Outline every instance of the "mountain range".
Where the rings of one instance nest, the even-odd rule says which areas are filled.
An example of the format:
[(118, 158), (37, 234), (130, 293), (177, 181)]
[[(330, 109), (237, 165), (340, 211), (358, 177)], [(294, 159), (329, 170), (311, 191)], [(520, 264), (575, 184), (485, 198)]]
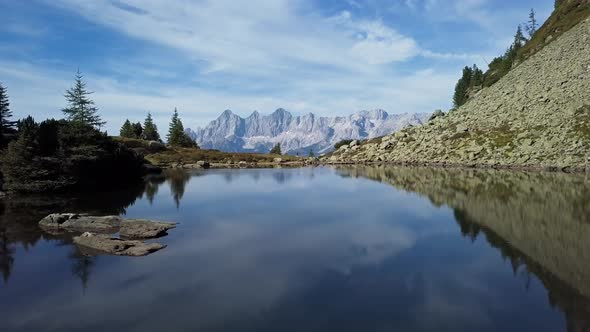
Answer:
[(261, 115), (258, 111), (254, 111), (250, 116), (243, 118), (235, 114), (230, 110), (224, 111), (216, 120), (212, 121), (204, 128), (198, 128), (194, 130), (187, 128), (186, 133), (199, 144), (200, 148), (215, 149), (228, 152), (255, 152), (268, 153), (275, 144), (280, 143), (282, 152), (289, 154), (307, 155), (311, 149), (316, 155), (333, 150), (334, 144), (344, 139), (367, 139), (387, 135), (410, 125), (420, 125), (426, 122), (431, 114), (424, 113), (389, 114), (385, 111), (380, 109), (368, 111), (361, 111), (351, 115), (342, 117), (321, 117), (310, 113), (300, 116), (295, 116), (280, 107), (270, 115)]

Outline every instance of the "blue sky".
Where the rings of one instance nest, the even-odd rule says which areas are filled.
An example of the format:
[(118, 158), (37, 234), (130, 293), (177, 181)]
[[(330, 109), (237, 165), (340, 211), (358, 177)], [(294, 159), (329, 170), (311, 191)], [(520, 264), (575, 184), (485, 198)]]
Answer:
[(453, 88), (463, 66), (475, 63), (482, 67), (509, 45), (517, 25), (526, 21), (530, 8), (534, 7), (541, 22), (550, 14), (554, 1), (550, 0), (193, 0), (0, 0), (3, 22), (0, 26), (0, 80), (8, 89), (16, 118), (30, 114), (39, 119), (60, 116), (65, 102), (62, 94), (70, 86), (77, 67), (82, 71), (111, 133), (117, 132), (124, 119), (142, 122), (148, 110), (154, 115), (160, 130), (164, 132), (174, 107), (178, 108), (186, 128), (200, 126), (215, 118), (226, 108), (245, 116), (257, 109), (264, 114), (282, 107), (296, 114), (311, 112), (325, 116), (345, 115), (364, 109), (382, 108), (391, 113), (424, 112), (449, 107)]

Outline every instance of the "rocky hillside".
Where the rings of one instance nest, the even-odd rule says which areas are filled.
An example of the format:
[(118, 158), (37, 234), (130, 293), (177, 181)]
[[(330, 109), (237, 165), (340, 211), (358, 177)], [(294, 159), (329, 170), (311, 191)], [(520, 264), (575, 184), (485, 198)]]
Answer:
[(280, 143), (283, 153), (307, 155), (311, 149), (317, 154), (327, 152), (333, 149), (334, 144), (344, 139), (364, 139), (377, 137), (392, 133), (409, 125), (418, 125), (425, 122), (431, 114), (389, 114), (383, 110), (363, 111), (344, 117), (319, 117), (311, 113), (301, 116), (295, 116), (283, 109), (278, 109), (270, 115), (262, 115), (256, 111), (246, 118), (242, 118), (228, 110), (222, 113), (220, 117), (210, 123), (204, 128), (193, 131), (187, 128), (187, 133), (197, 142), (200, 147), (207, 149), (215, 149), (228, 152), (269, 152), (275, 144)]
[(590, 19), (586, 18), (570, 30), (548, 44), (514, 69), (494, 85), (481, 91), (462, 107), (445, 115), (441, 114), (423, 126), (407, 128), (394, 134), (359, 144), (354, 142), (325, 158), (326, 161), (339, 162), (379, 161), (421, 164), (450, 164), (492, 166), (583, 168), (590, 153)]

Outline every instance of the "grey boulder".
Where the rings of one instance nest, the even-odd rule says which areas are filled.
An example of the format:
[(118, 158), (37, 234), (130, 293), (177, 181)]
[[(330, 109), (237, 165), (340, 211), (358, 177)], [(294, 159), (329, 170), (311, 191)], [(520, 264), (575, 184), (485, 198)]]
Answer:
[(176, 227), (176, 223), (166, 222), (160, 222), (142, 219), (125, 219), (118, 216), (93, 216), (71, 213), (65, 213), (61, 214), (51, 214), (44, 218), (39, 223), (40, 227), (46, 230), (57, 231), (84, 232), (89, 232), (105, 234), (112, 234), (119, 233), (123, 238), (138, 239), (152, 238), (166, 235), (167, 231)]
[(159, 237), (167, 234), (167, 231), (176, 227), (176, 223), (168, 222), (156, 222), (147, 220), (139, 219), (128, 219), (122, 221), (119, 233), (121, 237), (125, 238), (136, 239), (143, 239)]
[(74, 243), (79, 247), (83, 254), (90, 255), (98, 255), (102, 254), (122, 256), (144, 256), (165, 248), (165, 245), (157, 243), (150, 243), (134, 240), (125, 240), (112, 237), (110, 235), (100, 234), (95, 234), (87, 232), (73, 238)]

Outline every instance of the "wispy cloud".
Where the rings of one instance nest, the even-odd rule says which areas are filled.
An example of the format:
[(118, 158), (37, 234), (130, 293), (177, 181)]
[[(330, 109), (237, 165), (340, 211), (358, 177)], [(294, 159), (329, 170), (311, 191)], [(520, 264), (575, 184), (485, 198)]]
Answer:
[[(469, 24), (474, 31), (483, 33), (488, 25), (496, 24), (502, 18), (489, 0), (458, 0), (451, 3), (437, 0), (359, 1), (336, 2), (329, 6), (321, 0), (261, 0), (245, 2), (226, 0), (102, 0), (88, 1), (66, 0), (40, 0), (34, 4), (22, 3), (11, 15), (29, 24), (11, 27), (10, 37), (29, 33), (27, 38), (36, 38), (35, 48), (27, 52), (10, 52), (11, 56), (0, 54), (0, 74), (10, 90), (14, 111), (18, 115), (58, 116), (63, 103), (62, 92), (68, 88), (76, 65), (85, 72), (95, 98), (109, 124), (109, 131), (117, 130), (124, 116), (139, 120), (149, 110), (156, 114), (156, 119), (161, 127), (166, 125), (170, 110), (178, 106), (188, 126), (202, 125), (227, 107), (243, 114), (256, 109), (266, 113), (281, 106), (297, 113), (316, 112), (325, 115), (345, 114), (367, 108), (383, 108), (393, 112), (427, 111), (448, 106), (452, 89), (462, 66), (473, 63), (481, 64), (482, 55), (488, 59), (498, 47), (497, 40), (505, 40), (510, 35), (500, 34), (489, 46), (457, 49), (447, 45), (456, 45), (454, 39), (441, 43), (436, 32), (429, 26), (451, 21)], [(94, 49), (70, 48), (89, 39), (108, 44), (97, 48), (101, 55), (93, 55)], [(45, 38), (38, 26), (53, 30), (50, 38)], [(18, 38), (11, 38), (0, 47), (18, 45)], [(32, 15), (38, 7), (44, 7), (43, 12)], [(11, 9), (9, 4), (0, 4), (0, 8)], [(424, 20), (422, 26), (413, 24), (417, 20)], [(395, 7), (395, 15), (386, 9)], [(36, 93), (37, 98), (30, 98), (31, 91)]]

